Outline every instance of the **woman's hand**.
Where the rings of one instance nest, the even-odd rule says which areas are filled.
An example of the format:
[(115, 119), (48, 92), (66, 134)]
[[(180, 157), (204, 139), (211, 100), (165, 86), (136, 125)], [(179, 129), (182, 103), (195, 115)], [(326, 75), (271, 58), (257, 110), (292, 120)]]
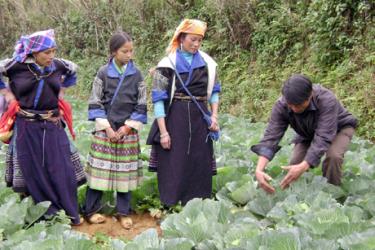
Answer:
[(170, 136), (168, 132), (167, 132), (160, 134), (160, 143), (163, 149), (168, 150), (171, 148), (171, 140)]
[(4, 95), (5, 99), (8, 104), (13, 101), (16, 100), (16, 99), (14, 95), (11, 91), (6, 91)]
[(117, 139), (119, 140), (124, 136), (128, 135), (130, 132), (132, 128), (127, 125), (124, 125), (120, 127), (117, 131)]
[(109, 138), (111, 142), (117, 142), (118, 138), (117, 140), (117, 134), (111, 127), (109, 128), (108, 128), (105, 130), (108, 138)]
[(217, 120), (217, 116), (213, 115), (211, 117), (211, 123), (212, 121), (210, 128), (209, 126), (209, 130), (214, 131), (218, 131), (220, 130), (219, 125)]

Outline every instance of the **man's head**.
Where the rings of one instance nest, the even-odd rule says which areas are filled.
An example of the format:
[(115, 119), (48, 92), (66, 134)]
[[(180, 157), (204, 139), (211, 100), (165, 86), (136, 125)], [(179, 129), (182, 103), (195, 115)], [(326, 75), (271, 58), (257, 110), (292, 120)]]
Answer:
[(309, 106), (312, 95), (312, 84), (310, 80), (305, 75), (295, 74), (285, 81), (282, 88), (282, 94), (286, 101), (289, 108), (295, 113), (302, 113)]

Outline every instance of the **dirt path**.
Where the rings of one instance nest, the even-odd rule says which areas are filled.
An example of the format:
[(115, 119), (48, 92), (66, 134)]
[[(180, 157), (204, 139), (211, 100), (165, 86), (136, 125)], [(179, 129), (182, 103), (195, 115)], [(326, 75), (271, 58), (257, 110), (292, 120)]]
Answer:
[(132, 239), (139, 234), (146, 230), (150, 228), (156, 228), (160, 236), (161, 230), (156, 220), (148, 214), (134, 214), (129, 216), (133, 219), (133, 227), (128, 230), (122, 228), (120, 224), (115, 217), (107, 216), (105, 223), (99, 224), (90, 224), (85, 221), (82, 225), (78, 226), (72, 226), (73, 229), (81, 232), (86, 233), (91, 236), (92, 236), (99, 232), (107, 235), (113, 238), (123, 237), (127, 239)]

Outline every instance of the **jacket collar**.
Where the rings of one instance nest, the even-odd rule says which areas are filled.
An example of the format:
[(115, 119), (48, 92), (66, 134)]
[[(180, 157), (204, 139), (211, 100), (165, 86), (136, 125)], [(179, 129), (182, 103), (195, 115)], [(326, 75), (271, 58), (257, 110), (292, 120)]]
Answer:
[[(112, 58), (108, 64), (107, 75), (107, 76), (111, 78), (120, 78), (121, 76), (115, 67), (112, 62), (113, 60)], [(132, 75), (136, 73), (136, 68), (132, 60), (130, 60), (127, 65), (126, 69), (124, 73), (125, 75), (123, 76), (128, 76)]]
[(311, 111), (316, 111), (318, 109), (316, 103), (316, 98), (314, 94), (314, 92), (311, 99), (311, 100), (308, 107), (305, 109)]
[(45, 66), (47, 67), (42, 68), (38, 65), (33, 57), (28, 57), (25, 61), (25, 62), (23, 63), (32, 65), (33, 68), (43, 74), (52, 72), (56, 70), (56, 67), (55, 62), (53, 59), (50, 66)]
[(180, 50), (178, 49), (176, 53), (176, 68), (179, 74), (180, 73), (186, 73), (194, 69), (206, 66), (206, 64), (199, 52), (199, 51), (193, 55), (193, 58), (191, 64), (189, 64), (182, 54)]

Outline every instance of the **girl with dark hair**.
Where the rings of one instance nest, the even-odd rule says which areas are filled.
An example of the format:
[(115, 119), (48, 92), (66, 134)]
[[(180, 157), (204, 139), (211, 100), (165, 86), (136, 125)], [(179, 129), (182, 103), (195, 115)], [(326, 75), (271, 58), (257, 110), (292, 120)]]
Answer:
[[(13, 58), (0, 61), (0, 93), (4, 95), (6, 100), (9, 104), (6, 114), (15, 122), (6, 158), (6, 183), (16, 191), (31, 196), (35, 202), (50, 201), (51, 203), (46, 214), (50, 216), (63, 209), (72, 220), (72, 224), (80, 224), (80, 220), (77, 199), (77, 186), (85, 181), (83, 167), (80, 162), (78, 151), (71, 146), (64, 128), (66, 124), (72, 130), (72, 120), (70, 106), (63, 98), (63, 92), (65, 88), (75, 85), (76, 81), (76, 65), (70, 61), (55, 57), (56, 49), (54, 30), (45, 30), (21, 37), (15, 47)], [(8, 80), (8, 87), (2, 80), (4, 75)], [(71, 130), (73, 138), (75, 133)]]
[(133, 51), (133, 45), (131, 37), (126, 32), (120, 32), (113, 35), (109, 41), (110, 59), (108, 63), (100, 68), (94, 80), (91, 93), (88, 112), (89, 120), (95, 121), (95, 129), (88, 159), (87, 174), (88, 186), (84, 208), (84, 213), (88, 221), (95, 224), (105, 222), (105, 217), (97, 212), (101, 209), (101, 199), (103, 191), (113, 191), (117, 192), (116, 210), (121, 224), (126, 229), (132, 228), (132, 220), (128, 217), (130, 210), (130, 191), (136, 189), (142, 178), (142, 168), (139, 156), (140, 151), (138, 131), (147, 120), (146, 99), (146, 87), (141, 74), (132, 61)]

